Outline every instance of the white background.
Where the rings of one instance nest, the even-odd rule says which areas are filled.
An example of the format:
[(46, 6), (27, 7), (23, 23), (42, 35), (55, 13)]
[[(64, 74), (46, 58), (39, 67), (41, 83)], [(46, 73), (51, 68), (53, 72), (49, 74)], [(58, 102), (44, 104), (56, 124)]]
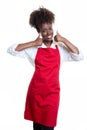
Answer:
[(58, 30), (60, 34), (70, 40), (70, 41), (81, 49), (84, 55), (84, 61), (76, 62), (70, 62), (64, 63), (61, 67), (60, 73), (61, 95), (61, 99), (57, 126), (54, 130), (87, 130), (87, 12), (87, 7), (86, 0), (1, 0), (0, 3), (0, 129), (3, 130), (33, 130), (32, 126), (32, 122), (24, 120), (23, 117), (24, 108), (27, 89), (34, 70), (34, 69), (29, 62), (25, 59), (11, 56), (6, 52), (8, 47), (13, 44), (16, 43), (26, 42), (31, 40), (37, 37), (38, 35), (36, 31), (32, 28), (30, 27), (28, 23), (29, 19), (29, 15), (33, 10), (38, 8), (38, 7), (43, 5), (45, 7), (51, 10), (55, 13), (56, 17), (56, 20), (54, 28), (55, 31)]

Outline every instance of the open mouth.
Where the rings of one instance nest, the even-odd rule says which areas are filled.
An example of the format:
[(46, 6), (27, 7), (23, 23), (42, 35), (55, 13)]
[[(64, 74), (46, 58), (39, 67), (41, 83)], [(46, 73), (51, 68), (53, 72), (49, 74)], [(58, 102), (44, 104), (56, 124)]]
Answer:
[(54, 36), (51, 35), (47, 36), (47, 39), (52, 39), (52, 37)]

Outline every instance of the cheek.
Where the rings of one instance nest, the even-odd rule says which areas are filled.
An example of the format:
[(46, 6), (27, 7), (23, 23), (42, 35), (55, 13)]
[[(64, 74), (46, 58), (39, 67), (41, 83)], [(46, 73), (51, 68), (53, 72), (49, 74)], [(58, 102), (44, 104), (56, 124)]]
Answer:
[(54, 32), (52, 28), (51, 32), (53, 35)]
[(47, 35), (47, 33), (42, 33), (42, 37), (45, 38)]

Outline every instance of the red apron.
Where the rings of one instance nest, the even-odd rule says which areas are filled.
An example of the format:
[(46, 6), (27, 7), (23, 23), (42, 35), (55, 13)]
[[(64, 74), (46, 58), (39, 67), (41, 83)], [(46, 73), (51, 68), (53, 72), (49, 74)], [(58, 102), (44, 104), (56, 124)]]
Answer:
[(35, 71), (31, 81), (29, 87), (27, 94), (25, 108), (24, 117), (25, 119), (33, 121), (43, 125), (52, 127), (56, 126), (58, 110), (60, 97), (60, 92), (59, 77), (60, 61), (60, 57), (58, 48), (56, 45), (56, 49), (52, 48), (38, 48), (38, 49), (35, 60)]

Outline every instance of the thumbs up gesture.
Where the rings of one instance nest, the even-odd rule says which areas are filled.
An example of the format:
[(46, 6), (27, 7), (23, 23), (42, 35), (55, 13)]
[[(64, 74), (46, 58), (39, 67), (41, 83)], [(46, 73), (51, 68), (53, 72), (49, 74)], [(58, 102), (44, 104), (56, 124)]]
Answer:
[(57, 30), (55, 37), (54, 35), (54, 41), (58, 42), (61, 41), (62, 41), (62, 37)]

